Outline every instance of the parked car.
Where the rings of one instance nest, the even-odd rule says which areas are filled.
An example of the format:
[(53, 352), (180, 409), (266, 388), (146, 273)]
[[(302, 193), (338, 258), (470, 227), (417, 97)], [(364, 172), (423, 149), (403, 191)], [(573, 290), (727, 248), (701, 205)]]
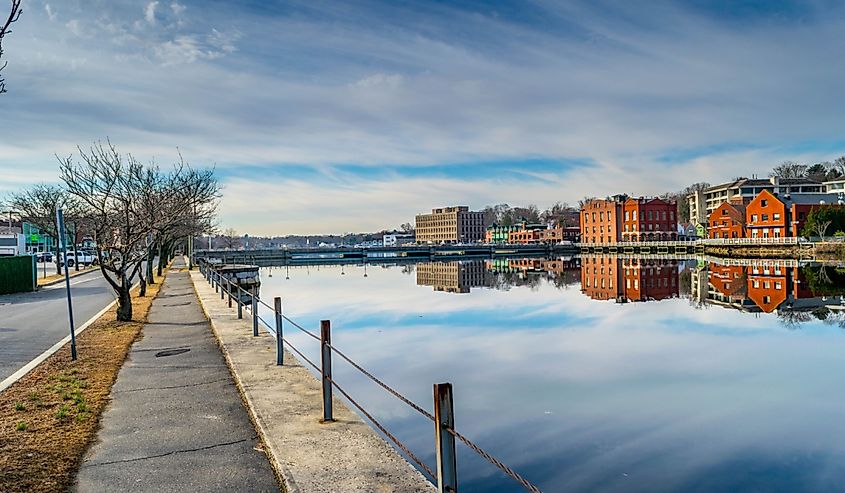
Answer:
[(36, 255), (37, 262), (52, 262), (53, 260), (53, 254), (50, 252), (37, 252)]
[(97, 257), (88, 252), (82, 251), (68, 251), (66, 255), (66, 262), (62, 261), (61, 254), (57, 260), (63, 265), (67, 263), (68, 267), (73, 267), (77, 261), (82, 265), (96, 265), (98, 262)]

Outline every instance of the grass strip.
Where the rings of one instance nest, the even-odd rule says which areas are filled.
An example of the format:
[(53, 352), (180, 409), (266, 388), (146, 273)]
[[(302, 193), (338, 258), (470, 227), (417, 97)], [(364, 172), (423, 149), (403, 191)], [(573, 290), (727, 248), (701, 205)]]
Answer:
[(163, 277), (154, 285), (148, 285), (146, 297), (137, 297), (137, 287), (133, 292), (133, 322), (116, 322), (116, 307), (109, 310), (77, 337), (78, 360), (71, 361), (70, 344), (66, 345), (14, 384), (0, 394), (0, 492), (62, 492), (70, 490), (77, 470), (88, 447), (96, 436), (100, 416), (108, 402), (112, 386), (132, 344), (140, 334), (153, 300), (157, 295), (163, 282)]

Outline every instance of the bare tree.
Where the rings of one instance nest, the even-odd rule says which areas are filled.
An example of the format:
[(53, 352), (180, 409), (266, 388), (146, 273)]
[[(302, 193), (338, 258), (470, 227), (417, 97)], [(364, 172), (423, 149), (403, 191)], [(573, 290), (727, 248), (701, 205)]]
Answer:
[(824, 241), (826, 232), (830, 225), (832, 221), (828, 220), (824, 221), (820, 221), (816, 223), (816, 231), (820, 237), (822, 242)]
[[(17, 21), (23, 11), (20, 6), (22, 0), (11, 0), (11, 7), (10, 12), (6, 20), (0, 26), (0, 72), (6, 67), (7, 62), (2, 62), (3, 48), (2, 43), (5, 36), (11, 32), (10, 28), (11, 24)], [(7, 92), (4, 79), (0, 75), (0, 94)]]
[(227, 228), (223, 233), (222, 238), (223, 244), (226, 249), (237, 249), (240, 245), (240, 238), (237, 232), (234, 228)]
[[(37, 226), (42, 233), (57, 239), (59, 238), (56, 214), (56, 209), (61, 208), (65, 210), (66, 218), (79, 218), (78, 203), (65, 189), (57, 185), (39, 184), (27, 189), (10, 195), (7, 200), (8, 205), (19, 213), (21, 218)], [(56, 261), (56, 273), (61, 275), (61, 263)]]
[(769, 176), (789, 179), (790, 178), (803, 178), (807, 176), (808, 165), (800, 164), (794, 161), (784, 161), (773, 169)]

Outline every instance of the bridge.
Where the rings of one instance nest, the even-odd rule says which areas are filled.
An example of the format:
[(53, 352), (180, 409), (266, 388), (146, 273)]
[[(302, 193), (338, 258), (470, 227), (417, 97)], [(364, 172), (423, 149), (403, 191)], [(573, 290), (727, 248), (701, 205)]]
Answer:
[(393, 261), (442, 260), (472, 257), (479, 258), (511, 257), (516, 256), (569, 255), (577, 253), (575, 246), (571, 243), (551, 245), (540, 244), (526, 245), (477, 244), (467, 245), (420, 245), (389, 247), (380, 246), (374, 247), (293, 248), (279, 249), (225, 250), (195, 250), (194, 257), (225, 263), (245, 263), (259, 265), (280, 265), (302, 263), (336, 263), (340, 262)]

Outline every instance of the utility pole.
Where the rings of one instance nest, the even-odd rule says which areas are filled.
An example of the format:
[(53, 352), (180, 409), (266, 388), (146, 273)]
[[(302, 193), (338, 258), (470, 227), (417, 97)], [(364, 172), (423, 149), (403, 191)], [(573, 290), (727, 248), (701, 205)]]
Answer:
[(71, 340), (71, 355), (74, 362), (77, 358), (77, 353), (72, 301), (71, 295), (69, 270), (67, 266), (67, 256), (64, 219), (62, 208), (58, 208), (56, 212), (59, 229), (60, 256), (57, 260), (58, 264), (64, 263), (65, 280), (67, 295), (68, 311)]

